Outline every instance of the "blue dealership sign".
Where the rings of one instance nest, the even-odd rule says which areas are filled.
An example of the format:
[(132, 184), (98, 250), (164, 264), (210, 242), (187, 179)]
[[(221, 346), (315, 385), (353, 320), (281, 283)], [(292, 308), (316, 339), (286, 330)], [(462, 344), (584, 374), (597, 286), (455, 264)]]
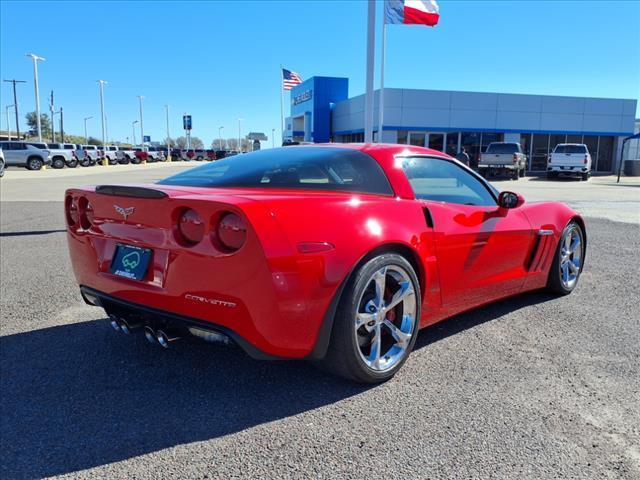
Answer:
[(183, 129), (186, 130), (191, 130), (192, 128), (192, 116), (190, 115), (184, 115), (183, 118)]
[(146, 136), (143, 136), (143, 142), (145, 143), (149, 143), (151, 140), (151, 138), (152, 137), (144, 135)]

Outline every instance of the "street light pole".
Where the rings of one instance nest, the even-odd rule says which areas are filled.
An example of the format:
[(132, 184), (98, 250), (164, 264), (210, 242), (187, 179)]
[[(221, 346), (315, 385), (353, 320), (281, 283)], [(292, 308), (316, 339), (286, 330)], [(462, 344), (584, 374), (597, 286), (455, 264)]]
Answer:
[(19, 110), (16, 91), (16, 83), (26, 83), (26, 81), (25, 81), (13, 79), (11, 80), (4, 80), (4, 82), (12, 83), (13, 85), (13, 92), (15, 112), (16, 126), (17, 139), (20, 140), (19, 119), (19, 114), (18, 110)]
[(144, 138), (143, 117), (143, 104), (144, 96), (138, 96), (137, 98), (139, 99), (140, 119), (141, 140), (141, 145), (144, 150)]
[(101, 118), (102, 136), (103, 154), (102, 152), (103, 158), (103, 162), (106, 157), (106, 124), (104, 108), (104, 86), (107, 82), (103, 80), (96, 80), (99, 85), (100, 96)]
[(241, 137), (241, 121), (243, 120), (242, 118), (238, 118), (238, 152), (241, 153), (242, 153)]
[(37, 128), (38, 138), (39, 142), (42, 142), (41, 122), (40, 113), (39, 93), (38, 74), (37, 61), (45, 61), (45, 58), (39, 56), (32, 53), (30, 53), (25, 56), (32, 58), (33, 62), (34, 70), (35, 98), (36, 104)]
[(87, 120), (89, 120), (93, 118), (92, 116), (88, 117), (85, 117), (84, 120), (84, 126), (85, 140), (85, 144), (88, 144), (87, 127)]
[(225, 127), (221, 126), (219, 128), (219, 142), (220, 142), (219, 146), (220, 150), (224, 150), (223, 144), (222, 141), (222, 133), (221, 133), (224, 128)]
[[(5, 107), (6, 111), (7, 133), (8, 137), (8, 141), (11, 141), (10, 122), (9, 117), (9, 109), (15, 106), (16, 105), (8, 105)], [(18, 139), (19, 141), (19, 136)]]
[(169, 105), (165, 105), (166, 115), (166, 131), (167, 157), (171, 156), (170, 155), (170, 139), (169, 118)]
[(140, 121), (136, 120), (132, 122), (132, 126), (133, 140), (133, 145), (135, 148), (136, 144), (136, 141), (135, 126), (136, 123), (140, 123), (138, 122)]

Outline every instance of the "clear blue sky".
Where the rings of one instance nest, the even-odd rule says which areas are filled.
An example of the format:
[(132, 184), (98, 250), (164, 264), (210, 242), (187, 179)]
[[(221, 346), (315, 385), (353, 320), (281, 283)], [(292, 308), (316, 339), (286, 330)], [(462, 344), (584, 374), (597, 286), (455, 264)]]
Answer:
[[(364, 92), (366, 17), (365, 1), (153, 2), (19, 2), (2, 0), (0, 7), (0, 72), (2, 79), (15, 78), (29, 81), (18, 88), (22, 114), (35, 109), (32, 66), (25, 53), (32, 52), (47, 58), (40, 66), (41, 110), (48, 111), (48, 92), (55, 90), (56, 104), (65, 108), (65, 132), (82, 135), (84, 116), (93, 116), (88, 134), (100, 138), (98, 79), (106, 79), (105, 98), (110, 138), (124, 141), (131, 133), (131, 122), (138, 118), (137, 95), (145, 95), (145, 132), (157, 141), (165, 137), (164, 104), (171, 105), (171, 130), (174, 137), (180, 134), (182, 112), (193, 114), (194, 133), (208, 145), (218, 134), (218, 126), (225, 126), (225, 137), (237, 136), (237, 117), (244, 118), (243, 131), (262, 131), (270, 137), (274, 127), (279, 138), (280, 110), (280, 63), (307, 78), (314, 75), (349, 77), (351, 96)], [(393, 26), (388, 31), (386, 86), (394, 87), (630, 98), (640, 98), (640, 2), (540, 1), (529, 2), (440, 0), (441, 21), (437, 27)], [(4, 106), (13, 103), (10, 84), (1, 84), (2, 128), (6, 128)]]

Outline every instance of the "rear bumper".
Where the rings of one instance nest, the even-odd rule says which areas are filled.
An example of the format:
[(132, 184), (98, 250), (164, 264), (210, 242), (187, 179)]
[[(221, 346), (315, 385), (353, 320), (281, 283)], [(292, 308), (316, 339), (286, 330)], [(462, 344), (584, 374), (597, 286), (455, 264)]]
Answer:
[(497, 165), (485, 164), (479, 164), (478, 167), (480, 169), (504, 170), (516, 170), (521, 167), (517, 164), (501, 164)]
[(191, 327), (222, 334), (228, 337), (251, 357), (260, 360), (272, 360), (281, 358), (262, 351), (249, 342), (236, 332), (224, 326), (158, 309), (120, 299), (94, 289), (80, 285), (80, 291), (85, 302), (89, 305), (103, 307), (108, 316), (112, 314), (133, 321), (142, 321), (145, 325), (149, 325), (155, 328), (166, 327), (185, 332)]
[(577, 166), (558, 166), (550, 165), (546, 168), (548, 172), (568, 173), (586, 173), (590, 170), (585, 165)]

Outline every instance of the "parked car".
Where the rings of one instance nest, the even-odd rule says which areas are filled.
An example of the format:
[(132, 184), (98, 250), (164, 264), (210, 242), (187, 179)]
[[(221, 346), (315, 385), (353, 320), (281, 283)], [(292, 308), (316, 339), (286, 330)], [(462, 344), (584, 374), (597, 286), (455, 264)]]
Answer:
[(31, 170), (40, 170), (43, 166), (51, 164), (51, 159), (49, 151), (45, 148), (38, 148), (27, 142), (19, 141), (0, 141), (0, 147), (3, 151), (5, 159), (5, 166), (21, 166)]
[(414, 346), (419, 329), (475, 307), (527, 291), (545, 288), (560, 296), (572, 293), (579, 281), (586, 249), (586, 230), (582, 217), (562, 202), (525, 203), (520, 194), (498, 190), (473, 171), (442, 152), (408, 145), (350, 144), (342, 146), (319, 145), (262, 150), (192, 168), (148, 186), (105, 185), (68, 189), (64, 201), (71, 263), (85, 302), (105, 309), (112, 327), (121, 333), (144, 332), (148, 341), (166, 348), (186, 335), (217, 343), (235, 342), (254, 358), (305, 358), (319, 363), (332, 372), (358, 382), (377, 383), (391, 378), (402, 366)]
[(116, 156), (118, 163), (122, 164), (135, 163), (139, 163), (139, 162), (135, 155), (135, 150), (131, 147), (119, 147), (117, 153), (116, 151)]
[(549, 158), (547, 166), (547, 178), (556, 178), (560, 175), (577, 175), (584, 181), (588, 180), (591, 174), (592, 161), (588, 148), (585, 144), (557, 144)]
[(206, 159), (207, 157), (206, 151), (203, 149), (195, 149), (194, 152), (194, 156), (195, 160), (200, 161), (202, 161)]
[(5, 160), (3, 151), (1, 147), (0, 148), (0, 177), (1, 179), (4, 175), (5, 169)]
[(164, 152), (158, 147), (149, 146), (146, 150), (148, 154), (148, 158), (147, 161), (152, 162), (165, 161), (166, 159)]
[(96, 145), (80, 145), (76, 150), (76, 154), (78, 158), (80, 165), (84, 167), (93, 166), (99, 161), (100, 157), (100, 153)]
[(187, 149), (184, 154), (187, 158), (189, 160), (194, 160), (196, 156), (195, 151), (194, 149)]
[(137, 163), (146, 162), (148, 161), (149, 155), (147, 151), (140, 147), (139, 147), (134, 148), (136, 162), (133, 163)]
[(215, 153), (216, 159), (219, 160), (225, 158), (227, 155), (227, 151), (223, 150), (216, 150)]
[(527, 157), (523, 152), (520, 143), (502, 142), (494, 142), (489, 144), (485, 152), (480, 154), (478, 166), (479, 173), (485, 177), (500, 174), (505, 174), (513, 179), (517, 179), (522, 176), (525, 176), (527, 167)]
[(213, 161), (217, 159), (216, 155), (216, 151), (212, 149), (207, 149), (206, 152), (206, 159), (210, 161)]
[(56, 168), (59, 169), (64, 167), (65, 165), (70, 168), (74, 168), (78, 166), (78, 159), (75, 152), (76, 148), (75, 144), (65, 143), (48, 143), (47, 145), (50, 152), (52, 162), (51, 163), (52, 168)]
[(172, 149), (171, 152), (172, 161), (183, 161), (182, 152), (180, 149)]

